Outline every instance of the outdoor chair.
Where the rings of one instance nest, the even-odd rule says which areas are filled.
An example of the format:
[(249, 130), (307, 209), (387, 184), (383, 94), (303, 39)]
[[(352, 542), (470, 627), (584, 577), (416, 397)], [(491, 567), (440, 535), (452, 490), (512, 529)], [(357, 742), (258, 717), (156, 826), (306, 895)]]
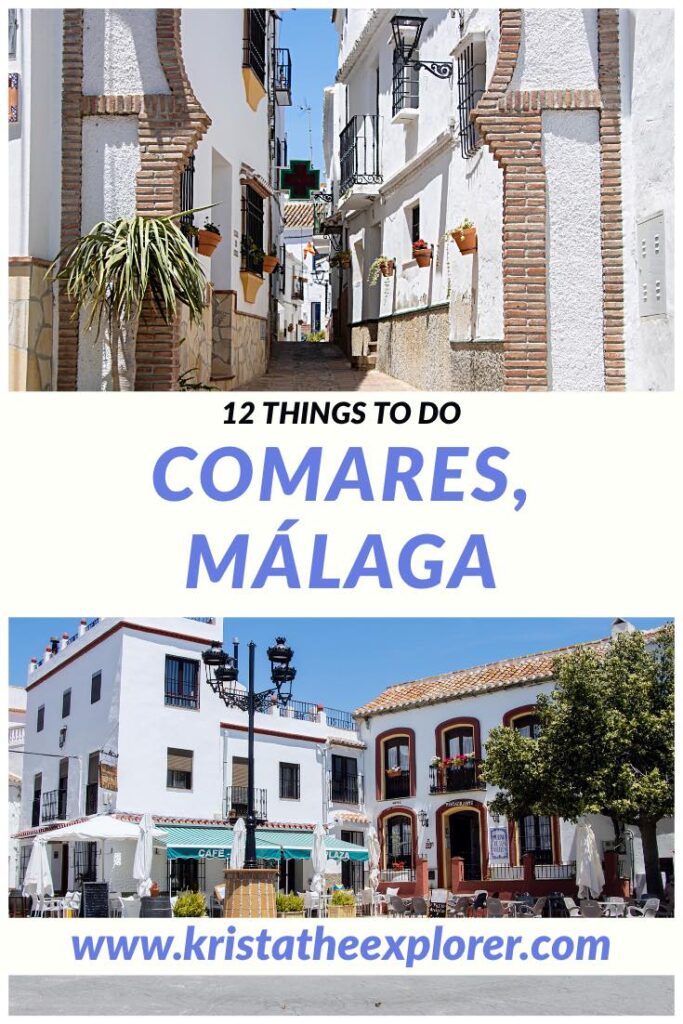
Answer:
[(110, 892), (109, 899), (109, 916), (113, 918), (122, 918), (124, 914), (124, 904), (121, 895), (116, 893), (112, 894)]
[(361, 914), (365, 916), (371, 915), (373, 910), (373, 890), (369, 887), (363, 889), (360, 895), (360, 906)]
[(429, 916), (429, 908), (426, 900), (422, 897), (415, 896), (412, 900), (412, 915), (418, 917), (425, 917)]
[(452, 913), (454, 917), (463, 917), (467, 916), (468, 912), (473, 906), (473, 901), (471, 897), (468, 896), (458, 897), (454, 905)]
[(581, 909), (575, 902), (572, 898), (568, 897), (564, 897), (564, 903), (570, 917), (583, 917)]
[(581, 915), (585, 918), (595, 918), (603, 916), (603, 911), (598, 902), (591, 899), (585, 899), (581, 901)]
[(393, 916), (407, 916), (410, 912), (410, 908), (397, 896), (391, 896), (389, 902), (390, 914)]
[(486, 902), (486, 916), (489, 918), (501, 918), (505, 916), (505, 912), (501, 900), (497, 898), (489, 898)]
[(304, 893), (304, 912), (307, 917), (311, 917), (314, 910), (320, 917), (320, 898), (318, 893), (308, 891)]
[(643, 907), (631, 906), (627, 907), (627, 917), (647, 917), (652, 918), (656, 917), (660, 904), (660, 900), (657, 898), (648, 898)]
[(473, 916), (481, 916), (479, 912), (484, 911), (486, 907), (488, 898), (488, 892), (485, 890), (475, 890), (471, 911)]
[(539, 918), (542, 916), (546, 903), (546, 897), (539, 897), (536, 901), (533, 907), (523, 906), (518, 907), (516, 916), (530, 918), (528, 917)]

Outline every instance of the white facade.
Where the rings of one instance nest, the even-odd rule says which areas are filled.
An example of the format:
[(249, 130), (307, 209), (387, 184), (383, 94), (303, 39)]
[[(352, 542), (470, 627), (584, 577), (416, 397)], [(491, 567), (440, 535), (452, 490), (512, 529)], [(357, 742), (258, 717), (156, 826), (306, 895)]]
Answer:
[[(9, 701), (8, 710), (8, 837), (20, 829), (21, 812), (24, 737), (26, 713), (26, 691), (20, 687), (10, 686), (8, 692)], [(16, 887), (19, 880), (19, 841), (10, 838), (8, 856), (8, 881), (10, 888)]]
[[(223, 639), (222, 620), (164, 619), (101, 619), (81, 626), (81, 633), (31, 667), (27, 688), (26, 749), (30, 751), (22, 806), (21, 831), (54, 825), (94, 813), (140, 814), (147, 811), (168, 821), (216, 823), (228, 820), (232, 806), (240, 810), (241, 793), (231, 793), (239, 761), (247, 756), (246, 713), (227, 708), (204, 681), (200, 655), (210, 642)], [(256, 752), (255, 757), (257, 801), (265, 801), (268, 822), (311, 827), (321, 821), (340, 834), (346, 812), (363, 819), (362, 746), (350, 717), (342, 716), (343, 726), (329, 721), (323, 707), (293, 705), (291, 710), (256, 713)], [(174, 702), (165, 689), (168, 658), (196, 662), (199, 674), (198, 700)], [(331, 783), (332, 757), (336, 754), (357, 759), (355, 800), (335, 801)], [(132, 850), (105, 849), (104, 875), (115, 887), (132, 888)], [(169, 785), (169, 749), (191, 756), (191, 783), (188, 789)], [(62, 858), (67, 855), (59, 843), (51, 860), (56, 889), (63, 889)], [(59, 789), (60, 767), (69, 758), (67, 797), (61, 804), (50, 796)], [(281, 788), (279, 764), (296, 765), (297, 786)], [(220, 880), (224, 863), (206, 863), (207, 892)], [(115, 770), (117, 790), (108, 788), (96, 769), (97, 761)], [(164, 889), (166, 885), (165, 850), (158, 848), (154, 875)], [(92, 703), (92, 679), (100, 673), (99, 699)], [(69, 713), (64, 717), (64, 692), (71, 690)], [(69, 885), (73, 883), (73, 865), (68, 866)], [(95, 754), (95, 773), (89, 758)], [(39, 788), (39, 810), (34, 801)]]
[[(421, 389), (500, 390), (509, 382), (503, 343), (516, 325), (512, 311), (506, 326), (503, 305), (504, 204), (503, 174), (487, 144), (461, 145), (462, 126), (485, 88), (490, 89), (498, 55), (500, 27), (498, 9), (425, 10), (417, 57), (424, 63), (452, 61), (451, 79), (437, 78), (424, 67), (414, 73), (420, 99), (396, 109), (392, 16), (413, 11), (338, 9), (333, 16), (339, 36), (338, 79), (325, 93), (325, 160), (334, 195), (334, 222), (343, 225), (353, 267), (333, 277), (338, 340), (355, 363), (368, 363)], [(638, 390), (673, 388), (673, 11), (622, 9), (619, 14), (621, 113), (621, 176), (623, 220), (625, 388)], [(571, 107), (542, 112), (541, 158), (545, 173), (546, 234), (547, 386), (555, 390), (604, 390), (606, 386), (605, 315), (613, 296), (604, 289), (601, 241), (601, 143), (599, 110)], [(598, 19), (596, 9), (524, 9), (519, 50), (510, 86), (511, 94), (538, 90), (577, 91), (585, 95), (598, 90)], [(462, 256), (447, 234), (466, 217), (476, 224), (478, 245), (475, 256)], [(651, 230), (658, 261), (652, 275), (648, 309), (643, 310), (643, 231)], [(471, 47), (478, 89), (466, 109), (458, 80)], [(368, 268), (380, 254), (396, 261), (395, 275), (368, 286)], [(431, 267), (419, 268), (412, 256), (413, 226), (434, 251)], [(528, 144), (521, 134), (520, 151)]]
[[(279, 339), (285, 341), (299, 341), (311, 332), (326, 331), (330, 308), (329, 242), (318, 237), (315, 242), (315, 255), (310, 251), (314, 243), (313, 208), (312, 203), (292, 203), (285, 206), (285, 223), (282, 236), (284, 251), (284, 278), (281, 282), (279, 297)], [(291, 212), (292, 224), (286, 219)], [(314, 261), (317, 272), (314, 276)], [(302, 286), (297, 287), (299, 282), (303, 282)]]

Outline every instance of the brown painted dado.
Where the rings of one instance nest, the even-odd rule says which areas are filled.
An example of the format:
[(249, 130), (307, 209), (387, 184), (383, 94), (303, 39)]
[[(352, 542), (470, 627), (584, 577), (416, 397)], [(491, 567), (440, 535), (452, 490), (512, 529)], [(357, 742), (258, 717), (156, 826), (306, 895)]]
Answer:
[[(181, 10), (177, 8), (156, 10), (156, 38), (158, 54), (170, 92), (166, 94), (86, 96), (82, 93), (83, 67), (83, 9), (65, 9), (63, 19), (62, 144), (62, 247), (72, 244), (81, 234), (82, 152), (82, 118), (88, 116), (126, 115), (137, 118), (140, 150), (140, 169), (137, 176), (136, 203), (138, 213), (163, 215), (178, 211), (180, 176), (188, 158), (212, 122), (194, 95), (182, 59), (180, 22)], [(151, 301), (144, 302), (136, 337), (135, 390), (175, 390), (179, 375), (178, 324), (167, 326)], [(78, 321), (73, 318), (74, 308), (60, 285), (60, 313), (57, 384), (58, 390), (75, 390), (77, 386), (79, 330)]]
[(504, 389), (510, 391), (543, 390), (549, 388), (546, 227), (547, 209), (546, 175), (542, 159), (542, 110), (598, 110), (601, 169), (601, 243), (603, 290), (603, 344), (605, 383), (606, 390), (623, 390), (625, 383), (623, 269), (623, 238), (621, 176), (619, 41), (619, 9), (598, 10), (598, 90), (553, 90), (515, 91), (510, 88), (519, 55), (522, 36), (523, 10), (517, 8), (500, 10), (500, 39), (497, 62), (489, 85), (471, 116), (481, 135), (503, 172), (503, 215)]

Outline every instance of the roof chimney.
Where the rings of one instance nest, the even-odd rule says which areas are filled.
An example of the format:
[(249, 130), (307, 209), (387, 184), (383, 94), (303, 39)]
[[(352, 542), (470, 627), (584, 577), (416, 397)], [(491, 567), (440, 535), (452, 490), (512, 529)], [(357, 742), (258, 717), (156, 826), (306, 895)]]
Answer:
[(635, 631), (634, 625), (628, 620), (621, 618), (617, 618), (612, 622), (611, 631), (612, 640), (622, 633), (631, 632)]

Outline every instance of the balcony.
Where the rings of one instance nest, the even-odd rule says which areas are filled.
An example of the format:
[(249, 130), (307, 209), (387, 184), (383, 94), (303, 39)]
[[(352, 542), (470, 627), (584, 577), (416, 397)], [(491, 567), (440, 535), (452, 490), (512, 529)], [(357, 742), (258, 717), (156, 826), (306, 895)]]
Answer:
[(378, 192), (378, 186), (382, 181), (380, 170), (379, 127), (378, 114), (363, 114), (353, 116), (340, 134), (340, 189), (339, 210), (349, 210), (360, 209), (370, 204)]
[(99, 788), (99, 783), (91, 783), (86, 785), (85, 814), (90, 815), (96, 814), (98, 810)]
[(410, 797), (410, 773), (408, 769), (403, 770), (393, 770), (385, 771), (384, 794), (385, 799), (394, 799)]
[[(223, 816), (228, 821), (233, 822), (240, 818), (245, 818), (247, 814), (247, 786), (232, 786), (226, 788)], [(257, 822), (267, 822), (267, 790), (256, 788), (254, 792), (254, 811)]]
[(42, 793), (41, 806), (41, 818), (42, 822), (47, 822), (59, 820), (65, 820), (66, 816), (67, 793), (63, 790), (55, 790)]
[(291, 88), (292, 76), (292, 65), (290, 51), (286, 48), (277, 48), (275, 51), (275, 67), (274, 90), (276, 103), (281, 106), (292, 106)]
[(473, 790), (482, 790), (486, 788), (486, 783), (481, 777), (481, 759), (467, 759), (461, 764), (454, 764), (438, 766), (430, 765), (430, 793), (435, 794), (458, 792)]
[(356, 775), (339, 776), (329, 773), (329, 790), (331, 802), (357, 805), (362, 802), (362, 776)]

